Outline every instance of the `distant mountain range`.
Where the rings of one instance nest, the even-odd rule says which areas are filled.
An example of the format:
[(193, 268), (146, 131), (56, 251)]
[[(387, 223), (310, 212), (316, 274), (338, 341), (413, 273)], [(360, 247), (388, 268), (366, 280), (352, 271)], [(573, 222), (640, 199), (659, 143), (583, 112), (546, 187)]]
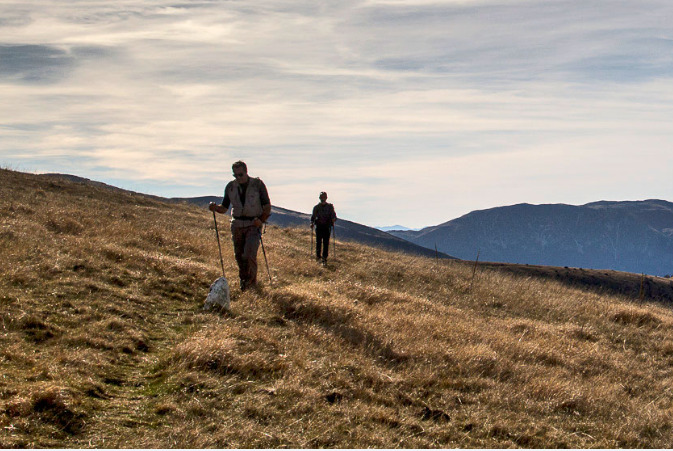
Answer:
[(615, 202), (602, 201), (579, 206), (560, 204), (538, 205), (522, 204), (477, 211), (439, 225), (425, 228), (419, 231), (393, 231), (389, 233), (432, 250), (436, 249), (461, 259), (474, 260), (478, 254), (481, 261), (605, 269), (656, 275), (673, 275), (673, 203), (662, 200)]
[(387, 226), (375, 227), (379, 230), (387, 232), (394, 231), (403, 231), (418, 230), (422, 230), (420, 229), (414, 229), (399, 225), (396, 225), (392, 226)]

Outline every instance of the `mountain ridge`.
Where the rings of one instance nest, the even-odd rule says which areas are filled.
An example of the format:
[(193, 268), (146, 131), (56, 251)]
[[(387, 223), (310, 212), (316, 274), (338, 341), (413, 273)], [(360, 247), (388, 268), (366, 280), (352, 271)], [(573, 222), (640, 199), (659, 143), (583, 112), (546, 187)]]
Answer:
[(479, 255), (484, 261), (553, 266), (566, 266), (613, 270), (656, 275), (668, 275), (673, 273), (673, 203), (659, 199), (649, 199), (642, 201), (599, 201), (577, 206), (565, 204), (544, 204), (536, 205), (525, 203), (474, 211), (453, 220), (417, 231), (390, 231), (394, 235), (431, 249), (436, 245), (438, 249), (462, 259), (473, 260)]

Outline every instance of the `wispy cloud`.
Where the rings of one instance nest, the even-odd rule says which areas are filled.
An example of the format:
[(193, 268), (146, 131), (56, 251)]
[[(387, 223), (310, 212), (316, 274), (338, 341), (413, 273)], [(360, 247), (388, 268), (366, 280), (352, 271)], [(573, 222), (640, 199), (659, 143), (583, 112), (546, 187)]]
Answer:
[(441, 222), (474, 209), (519, 202), (586, 202), (600, 198), (629, 199), (670, 196), (673, 185), (660, 169), (669, 163), (673, 132), (669, 124), (673, 106), (673, 4), (661, 0), (627, 1), (370, 0), (324, 3), (309, 1), (199, 1), (173, 5), (157, 0), (108, 2), (39, 0), (28, 3), (2, 3), (0, 16), (0, 163), (41, 171), (61, 171), (119, 183), (159, 195), (182, 196), (220, 193), (230, 174), (230, 163), (240, 158), (268, 183), (274, 204), (307, 212), (319, 191), (326, 189), (344, 217), (371, 224), (400, 223), (414, 227)]

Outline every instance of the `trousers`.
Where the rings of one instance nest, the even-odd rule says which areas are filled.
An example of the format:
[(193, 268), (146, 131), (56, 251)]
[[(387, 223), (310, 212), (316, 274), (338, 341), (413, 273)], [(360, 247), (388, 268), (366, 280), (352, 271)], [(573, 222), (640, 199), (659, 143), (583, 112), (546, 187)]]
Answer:
[(258, 270), (257, 257), (260, 242), (261, 232), (258, 227), (252, 225), (244, 227), (233, 227), (231, 228), (234, 251), (239, 270), (239, 277), (242, 282), (243, 280), (248, 287), (257, 283), (257, 274)]
[(318, 224), (316, 227), (316, 258), (327, 260), (329, 253), (329, 245), (331, 229), (331, 225), (322, 225)]

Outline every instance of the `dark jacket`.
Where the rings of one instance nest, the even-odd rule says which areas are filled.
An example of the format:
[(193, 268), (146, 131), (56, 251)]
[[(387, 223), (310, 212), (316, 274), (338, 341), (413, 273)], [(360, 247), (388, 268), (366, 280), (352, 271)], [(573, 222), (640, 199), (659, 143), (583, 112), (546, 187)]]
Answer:
[(333, 204), (329, 203), (324, 204), (320, 203), (313, 208), (313, 212), (311, 218), (311, 224), (322, 225), (332, 225), (337, 218)]

